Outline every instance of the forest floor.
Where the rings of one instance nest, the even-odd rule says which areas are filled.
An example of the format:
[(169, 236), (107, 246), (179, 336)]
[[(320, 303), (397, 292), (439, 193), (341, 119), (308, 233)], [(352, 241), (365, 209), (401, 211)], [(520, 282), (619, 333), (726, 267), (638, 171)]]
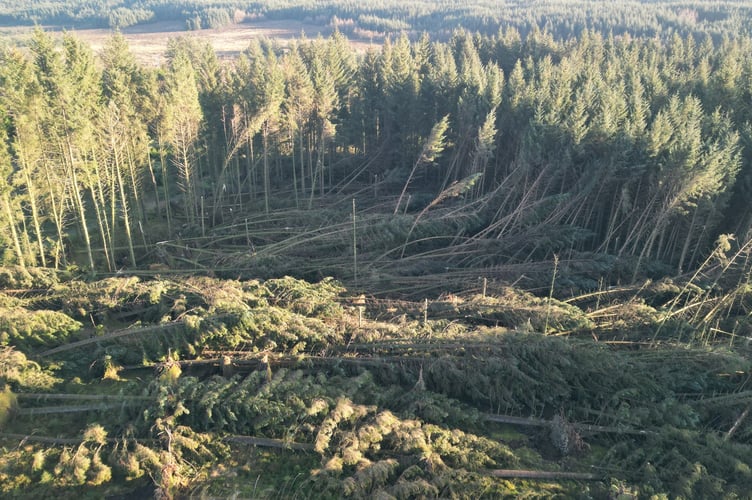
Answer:
[(719, 303), (695, 289), (668, 281), (586, 294), (565, 301), (538, 298), (511, 287), (415, 302), (354, 295), (331, 278), (314, 284), (290, 278), (259, 280), (227, 280), (198, 276), (172, 278), (123, 276), (91, 281), (40, 269), (0, 268), (0, 407), (0, 493), (6, 498), (183, 498), (417, 498), (746, 498), (752, 487), (751, 367), (747, 318), (732, 318), (736, 328), (727, 336), (720, 321), (707, 330), (688, 311), (712, 311)]

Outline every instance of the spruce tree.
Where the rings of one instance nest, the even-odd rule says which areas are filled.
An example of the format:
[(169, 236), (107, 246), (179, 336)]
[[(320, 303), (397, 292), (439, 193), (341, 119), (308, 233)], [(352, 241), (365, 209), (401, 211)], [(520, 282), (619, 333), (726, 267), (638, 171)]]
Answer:
[(202, 114), (198, 97), (198, 90), (195, 71), (187, 54), (181, 50), (177, 50), (174, 55), (168, 62), (165, 74), (164, 97), (164, 105), (161, 125), (167, 142), (171, 148), (170, 159), (178, 174), (178, 185), (184, 196), (183, 205), (189, 224), (193, 225), (199, 216), (200, 183), (197, 150)]

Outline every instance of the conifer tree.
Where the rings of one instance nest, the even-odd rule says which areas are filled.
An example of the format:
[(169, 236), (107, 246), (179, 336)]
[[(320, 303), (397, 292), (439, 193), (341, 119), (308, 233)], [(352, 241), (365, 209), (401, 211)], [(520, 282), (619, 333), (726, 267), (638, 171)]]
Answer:
[[(103, 157), (107, 161), (109, 177), (103, 170), (97, 174), (99, 185), (98, 196), (104, 199), (108, 191), (111, 198), (110, 209), (110, 223), (104, 218), (106, 225), (101, 231), (117, 234), (118, 222), (122, 220), (128, 247), (130, 260), (135, 263), (135, 255), (132, 225), (135, 207), (135, 218), (142, 231), (146, 223), (141, 192), (145, 175), (148, 167), (155, 195), (155, 201), (159, 210), (159, 195), (149, 156), (149, 140), (146, 122), (143, 77), (123, 36), (117, 33), (109, 39), (101, 55), (104, 66), (102, 77), (102, 111), (98, 114)], [(102, 189), (102, 183), (106, 178), (110, 179), (109, 190)], [(115, 247), (115, 238), (110, 237), (111, 245)]]
[(26, 191), (22, 204), (28, 204), (34, 234), (37, 258), (33, 260), (40, 263), (43, 267), (47, 267), (47, 241), (50, 236), (43, 233), (42, 227), (45, 221), (44, 212), (50, 209), (50, 197), (44, 196), (40, 165), (43, 160), (43, 150), (38, 131), (38, 123), (41, 104), (41, 96), (29, 63), (24, 55), (16, 49), (9, 49), (3, 53), (0, 64), (0, 86), (4, 89), (2, 100), (6, 115), (6, 120), (12, 130), (12, 136), (8, 136), (8, 144), (14, 160), (14, 183), (17, 189)]
[[(283, 67), (285, 84), (285, 96), (283, 102), (283, 109), (286, 120), (286, 127), (290, 134), (292, 170), (296, 201), (297, 206), (298, 192), (302, 196), (306, 193), (305, 143), (304, 139), (305, 131), (311, 119), (314, 107), (315, 90), (309, 74), (297, 46), (293, 46), (290, 51), (284, 57), (281, 63)], [(296, 156), (295, 143), (296, 139), (299, 165), (299, 178), (296, 169)]]
[(272, 147), (272, 135), (277, 133), (281, 124), (281, 108), (284, 97), (284, 76), (282, 68), (273, 52), (264, 50), (259, 42), (254, 40), (243, 53), (244, 62), (237, 69), (237, 78), (241, 86), (239, 90), (247, 117), (247, 131), (249, 139), (261, 132), (263, 172), (262, 170), (265, 212), (269, 213), (269, 205), (271, 186), (270, 156)]
[(64, 36), (64, 60), (57, 51), (53, 39), (38, 28), (34, 33), (31, 45), (34, 62), (35, 75), (41, 87), (44, 99), (44, 106), (40, 127), (46, 136), (45, 147), (47, 154), (45, 160), (45, 171), (49, 190), (57, 189), (56, 184), (63, 183), (55, 216), (59, 234), (62, 241), (62, 229), (66, 204), (72, 205), (86, 253), (88, 266), (92, 273), (96, 270), (89, 231), (87, 213), (81, 192), (86, 189), (81, 176), (91, 164), (90, 145), (92, 141), (92, 118), (95, 110), (97, 77), (92, 53), (77, 40), (69, 35)]
[(88, 211), (81, 193), (89, 187), (88, 183), (93, 166), (98, 160), (92, 151), (91, 143), (94, 143), (95, 120), (99, 98), (99, 86), (100, 74), (96, 66), (93, 54), (89, 46), (73, 36), (67, 34), (63, 37), (64, 61), (64, 72), (59, 85), (58, 104), (63, 120), (64, 160), (67, 156), (67, 172), (72, 181), (71, 192), (76, 207), (88, 257), (91, 273), (96, 272), (89, 229)]
[(311, 208), (317, 182), (320, 193), (323, 197), (325, 182), (326, 155), (330, 142), (334, 139), (336, 132), (335, 123), (333, 122), (335, 111), (339, 105), (339, 96), (333, 80), (329, 75), (333, 62), (329, 59), (331, 55), (323, 42), (319, 41), (311, 46), (310, 61), (310, 71), (314, 92), (313, 128), (314, 130), (313, 141), (315, 145), (315, 164), (309, 160), (309, 165), (314, 168), (311, 184), (311, 188), (308, 206)]
[(184, 206), (189, 224), (194, 224), (199, 216), (200, 181), (199, 176), (197, 144), (202, 117), (195, 72), (188, 55), (183, 50), (177, 50), (168, 62), (165, 75), (164, 104), (162, 122), (166, 139), (172, 150), (170, 158), (178, 174), (180, 190), (184, 193)]
[[(15, 254), (15, 262), (22, 267), (26, 267), (26, 259), (22, 248), (20, 232), (17, 226), (18, 222), (18, 215), (20, 211), (13, 206), (13, 189), (11, 184), (12, 172), (11, 157), (8, 151), (8, 140), (7, 133), (4, 126), (0, 126), (0, 211), (2, 214), (3, 225), (1, 226), (0, 239), (9, 242)], [(0, 108), (0, 120), (5, 121), (5, 115)], [(4, 261), (5, 256), (0, 253), (0, 262)]]

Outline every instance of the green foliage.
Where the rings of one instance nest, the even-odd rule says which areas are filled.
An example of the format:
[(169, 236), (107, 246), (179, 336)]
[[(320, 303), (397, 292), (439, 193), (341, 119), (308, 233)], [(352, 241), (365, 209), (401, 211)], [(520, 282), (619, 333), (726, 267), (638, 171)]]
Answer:
[(139, 24), (153, 19), (154, 13), (148, 10), (135, 8), (118, 7), (109, 12), (108, 23), (109, 28), (120, 29)]
[(49, 288), (58, 283), (58, 275), (54, 270), (37, 267), (29, 268), (14, 266), (4, 266), (0, 268), (0, 289), (30, 289)]
[[(746, 36), (714, 41), (709, 22), (678, 28), (661, 44), (647, 38), (603, 35), (593, 24), (573, 29), (567, 42), (529, 20), (523, 29), (474, 36), (458, 30), (445, 42), (399, 37), (359, 58), (339, 32), (326, 39), (295, 43), (285, 52), (268, 41), (254, 43), (235, 61), (221, 61), (211, 47), (183, 38), (169, 42), (164, 68), (138, 67), (122, 37), (114, 36), (103, 53), (101, 71), (91, 51), (68, 35), (60, 53), (41, 29), (34, 34), (30, 58), (14, 49), (3, 52), (0, 76), (11, 92), (2, 99), (7, 196), (0, 231), (9, 261), (62, 268), (68, 259), (91, 270), (190, 268), (233, 278), (295, 276), (317, 281), (333, 273), (344, 283), (355, 279), (354, 266), (344, 265), (357, 250), (360, 290), (373, 292), (392, 281), (402, 293), (440, 291), (425, 282), (428, 275), (455, 291), (467, 284), (469, 273), (513, 281), (524, 274), (527, 288), (543, 286), (544, 267), (554, 254), (562, 256), (559, 288), (589, 290), (604, 278), (607, 285), (697, 268), (722, 234), (747, 232), (744, 192), (749, 161), (743, 53), (750, 47)], [(227, 5), (201, 4), (189, 12), (230, 16)], [(359, 211), (355, 234), (344, 204), (357, 194)], [(708, 36), (699, 51), (691, 30)], [(383, 204), (384, 196), (398, 196), (392, 212)], [(299, 210), (307, 198), (309, 211)]]
[(13, 387), (31, 391), (40, 390), (49, 390), (58, 380), (40, 367), (40, 365), (32, 361), (28, 360), (25, 354), (14, 347), (9, 346), (0, 348), (0, 382), (9, 384)]
[(232, 13), (234, 11), (223, 8), (215, 8), (210, 7), (202, 9), (191, 18), (186, 19), (186, 28), (189, 30), (212, 29), (220, 28), (230, 24), (233, 20)]
[[(673, 33), (693, 33), (704, 31), (715, 33), (727, 32), (735, 28), (748, 29), (749, 8), (745, 3), (696, 1), (678, 6), (666, 1), (643, 2), (639, 14), (623, 5), (610, 5), (606, 8), (592, 9), (586, 4), (572, 4), (560, 1), (534, 5), (523, 9), (516, 3), (499, 5), (490, 0), (476, 0), (463, 5), (461, 9), (423, 0), (408, 5), (392, 0), (384, 0), (374, 3), (353, 5), (343, 0), (332, 1), (323, 4), (302, 0), (282, 3), (269, 0), (250, 2), (228, 2), (224, 0), (195, 0), (166, 2), (162, 0), (147, 0), (136, 3), (120, 0), (114, 2), (70, 0), (64, 4), (48, 0), (33, 0), (22, 7), (7, 1), (0, 4), (0, 19), (5, 24), (53, 24), (102, 27), (123, 27), (131, 24), (152, 21), (189, 21), (200, 24), (216, 17), (222, 19), (233, 9), (256, 16), (262, 15), (271, 20), (325, 20), (342, 31), (365, 37), (375, 37), (406, 32), (449, 33), (459, 25), (488, 34), (496, 33), (500, 26), (512, 26), (523, 32), (546, 26), (560, 38), (576, 35), (588, 26), (603, 33), (621, 34), (627, 32), (637, 36), (661, 35), (669, 39)], [(217, 10), (221, 15), (208, 16)]]
[(559, 332), (583, 331), (593, 328), (593, 323), (581, 309), (555, 299), (542, 299), (512, 288), (505, 288), (493, 297), (474, 297), (472, 301), (461, 303), (456, 306), (458, 314), (473, 314), (481, 322), (493, 323), (513, 329), (531, 332), (544, 332), (544, 328), (547, 323), (550, 331)]
[[(748, 196), (751, 164), (749, 118), (750, 41), (745, 6), (647, 3), (639, 16), (619, 4), (562, 17), (563, 2), (548, 2), (526, 10), (477, 2), (455, 13), (438, 2), (379, 6), (274, 4), (262, 2), (253, 5), (271, 21), (280, 16), (322, 16), (350, 32), (438, 29), (441, 42), (400, 36), (357, 56), (341, 33), (281, 48), (267, 40), (252, 43), (238, 60), (222, 61), (210, 48), (184, 39), (171, 41), (163, 68), (139, 67), (120, 36), (109, 41), (99, 64), (89, 48), (67, 35), (59, 51), (53, 38), (37, 29), (27, 52), (7, 48), (0, 55), (0, 237), (4, 259), (19, 266), (0, 268), (0, 380), (5, 384), (0, 489), (7, 496), (125, 495), (166, 497), (209, 494), (222, 481), (221, 495), (257, 497), (256, 482), (277, 496), (380, 497), (742, 497), (750, 491), (749, 348), (752, 309)], [(229, 22), (237, 5), (190, 1), (172, 13), (167, 3), (71, 5), (68, 13), (36, 2), (23, 14), (121, 24), (174, 17), (197, 29)], [(542, 483), (502, 477), (497, 468), (538, 472), (599, 471), (590, 486), (574, 479)], [(69, 279), (76, 266), (119, 274), (100, 280)], [(255, 446), (278, 447), (280, 455), (244, 453), (241, 437)], [(279, 465), (291, 457), (301, 481)], [(364, 294), (365, 305), (346, 298)]]
[[(260, 282), (200, 277), (170, 280), (121, 278), (56, 284), (54, 289), (82, 292), (75, 302), (49, 294), (47, 303), (136, 320), (135, 310), (153, 311), (154, 324), (140, 322), (140, 334), (110, 337), (103, 332), (90, 343), (78, 343), (43, 366), (25, 359), (36, 347), (5, 348), (1, 360), (8, 404), (4, 433), (27, 433), (33, 424), (41, 441), (5, 454), (0, 462), (0, 487), (4, 493), (63, 491), (124, 491), (146, 487), (163, 496), (178, 496), (189, 491), (249, 492), (247, 482), (267, 491), (297, 487), (316, 495), (354, 498), (419, 495), (456, 497), (607, 494), (610, 489), (647, 495), (705, 496), (747, 492), (750, 425), (742, 414), (750, 399), (743, 382), (750, 368), (746, 357), (727, 350), (664, 344), (625, 349), (601, 342), (477, 325), (528, 316), (530, 326), (546, 320), (575, 337), (579, 332), (609, 338), (615, 327), (600, 317), (620, 305), (629, 310), (635, 307), (634, 291), (601, 293), (574, 301), (604, 300), (603, 308), (587, 313), (572, 304), (546, 301), (508, 287), (493, 295), (435, 301), (424, 324), (421, 304), (415, 312), (416, 322), (399, 317), (390, 325), (364, 317), (352, 342), (343, 342), (355, 322), (339, 302), (346, 291), (332, 279), (309, 285), (290, 278)], [(654, 311), (641, 320), (620, 312), (626, 337), (639, 338), (646, 326), (660, 323), (665, 305), (685, 296), (703, 301), (703, 291), (664, 282), (642, 286), (641, 307)], [(578, 481), (534, 482), (496, 477), (490, 470), (589, 471), (592, 463), (611, 471), (590, 487)], [(237, 435), (257, 445), (278, 447), (281, 455), (247, 454)], [(278, 469), (279, 461), (305, 450), (296, 460), (298, 480)], [(222, 361), (201, 359), (206, 348), (224, 353)], [(277, 471), (257, 484), (253, 475), (256, 470)], [(70, 393), (61, 394), (53, 374), (64, 378)], [(59, 399), (86, 402), (46, 407)], [(101, 378), (110, 363), (117, 376)], [(163, 314), (186, 320), (161, 323)], [(25, 391), (51, 391), (32, 399)], [(37, 300), (18, 297), (18, 307)]]
[(445, 495), (459, 494), (477, 495), (487, 487), (482, 475), (471, 472), (494, 466), (517, 466), (518, 460), (510, 449), (491, 440), (433, 425), (423, 425), (418, 421), (401, 419), (388, 411), (376, 413), (375, 409), (353, 404), (342, 399), (321, 426), (315, 448), (323, 454), (322, 462), (324, 466), (314, 484), (345, 496), (358, 498), (388, 494), (392, 496), (411, 492), (436, 495), (440, 490)]
[(160, 376), (160, 381), (167, 385), (174, 385), (178, 380), (182, 372), (179, 364), (175, 362), (168, 361), (163, 367)]
[(343, 286), (330, 278), (325, 279), (318, 283), (311, 284), (289, 277), (265, 281), (265, 285), (271, 294), (270, 302), (298, 314), (317, 317), (324, 319), (330, 318), (335, 319), (341, 318), (343, 311), (337, 300), (345, 290)]
[(41, 347), (52, 347), (63, 344), (73, 335), (79, 331), (82, 325), (65, 314), (49, 310), (33, 311), (23, 308), (0, 308), (0, 344), (13, 346), (22, 350), (37, 349)]

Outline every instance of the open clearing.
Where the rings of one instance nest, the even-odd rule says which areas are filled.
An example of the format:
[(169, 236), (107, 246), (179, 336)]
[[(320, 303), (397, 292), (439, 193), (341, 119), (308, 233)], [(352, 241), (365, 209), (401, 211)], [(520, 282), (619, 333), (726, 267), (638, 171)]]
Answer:
[[(163, 61), (165, 51), (169, 39), (183, 36), (205, 40), (211, 43), (220, 58), (233, 58), (248, 46), (251, 39), (258, 38), (271, 38), (285, 46), (289, 41), (303, 37), (312, 38), (319, 36), (327, 37), (333, 32), (330, 26), (294, 20), (261, 20), (257, 19), (229, 25), (216, 29), (206, 29), (198, 31), (186, 31), (181, 22), (158, 22), (128, 27), (122, 31), (138, 61), (143, 64), (157, 66)], [(109, 29), (83, 29), (73, 31), (78, 37), (89, 44), (96, 53), (100, 51), (113, 31)], [(13, 27), (0, 29), (0, 37), (17, 44), (23, 44), (33, 30), (33, 27)], [(373, 44), (368, 40), (353, 39), (350, 43), (358, 50), (365, 50)], [(44, 27), (49, 31), (63, 32), (59, 27)]]

